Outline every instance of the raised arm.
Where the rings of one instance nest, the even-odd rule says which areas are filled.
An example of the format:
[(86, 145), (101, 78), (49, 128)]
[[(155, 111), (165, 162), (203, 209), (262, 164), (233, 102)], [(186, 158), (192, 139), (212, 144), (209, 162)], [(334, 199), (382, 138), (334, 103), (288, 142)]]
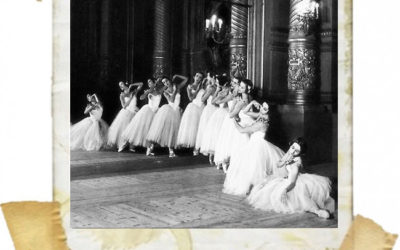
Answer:
[(215, 104), (219, 104), (226, 103), (233, 99), (233, 94), (230, 94), (226, 95), (226, 96), (215, 101)]
[(149, 89), (145, 90), (143, 94), (138, 98), (141, 100), (142, 100), (146, 99), (149, 93), (151, 93), (152, 89)]
[(134, 83), (129, 85), (129, 92), (131, 92), (132, 88), (136, 86), (138, 87), (133, 91), (133, 93), (131, 94), (135, 95), (141, 90), (143, 86), (143, 82), (136, 82), (138, 83)]
[(174, 84), (173, 89), (173, 93), (171, 93), (171, 94), (166, 91), (163, 92), (163, 93), (165, 97), (168, 101), (169, 102), (174, 102), (177, 91), (177, 88)]
[(229, 117), (232, 118), (233, 118), (239, 114), (240, 110), (242, 110), (245, 106), (246, 104), (242, 101), (238, 101), (234, 107), (230, 113), (229, 111)]
[(90, 97), (94, 98), (96, 103), (99, 103), (99, 100), (96, 94), (94, 94)]
[(200, 89), (200, 85), (196, 86), (198, 87), (196, 88), (194, 93), (192, 93), (193, 85), (188, 85), (187, 88), (187, 94), (190, 101), (192, 101), (196, 96)]
[(257, 102), (257, 101), (254, 100), (252, 101), (244, 108), (242, 112), (247, 115), (255, 119), (258, 118), (259, 114), (259, 112), (256, 112), (252, 111), (252, 107), (255, 106), (257, 106), (257, 108), (261, 109), (262, 105)]
[(176, 75), (173, 76), (172, 81), (176, 78), (182, 79), (181, 80), (181, 82), (177, 85), (177, 89), (178, 91), (185, 86), (188, 80), (188, 77), (176, 74)]
[(84, 114), (87, 114), (95, 108), (96, 107), (90, 104), (88, 104), (85, 109)]
[(253, 133), (259, 131), (265, 131), (266, 129), (266, 125), (264, 123), (258, 122), (255, 123), (247, 127), (243, 127), (235, 120), (234, 120), (236, 128), (237, 128), (240, 133)]
[(202, 102), (206, 102), (209, 97), (210, 96), (214, 94), (215, 92), (215, 88), (211, 86), (208, 86), (205, 93), (203, 94), (202, 99), (201, 97)]

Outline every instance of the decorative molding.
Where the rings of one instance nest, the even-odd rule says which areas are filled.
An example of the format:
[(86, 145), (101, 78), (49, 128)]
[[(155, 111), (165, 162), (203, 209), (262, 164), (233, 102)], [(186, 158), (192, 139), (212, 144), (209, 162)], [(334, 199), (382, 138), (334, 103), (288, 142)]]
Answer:
[(290, 32), (292, 33), (296, 33), (301, 34), (307, 36), (313, 33), (314, 33), (315, 29), (316, 20), (313, 16), (302, 14), (297, 14), (293, 20), (292, 21), (290, 27)]
[(289, 51), (289, 57), (288, 80), (288, 90), (311, 90), (315, 89), (315, 76), (316, 78), (315, 66), (316, 54), (315, 49), (303, 48), (290, 48)]
[(242, 53), (238, 52), (240, 53), (232, 53), (231, 56), (231, 73), (230, 71), (231, 76), (245, 78), (247, 77), (247, 58), (246, 54)]
[(248, 1), (246, 0), (235, 1), (238, 3), (240, 2), (242, 5), (232, 5), (231, 12), (231, 29), (230, 50), (231, 56), (230, 71), (230, 75), (240, 77), (247, 78), (247, 47), (248, 25), (248, 8), (243, 5), (247, 5)]
[(153, 68), (153, 76), (154, 78), (158, 78), (168, 74), (166, 66), (165, 58), (156, 58), (154, 59)]

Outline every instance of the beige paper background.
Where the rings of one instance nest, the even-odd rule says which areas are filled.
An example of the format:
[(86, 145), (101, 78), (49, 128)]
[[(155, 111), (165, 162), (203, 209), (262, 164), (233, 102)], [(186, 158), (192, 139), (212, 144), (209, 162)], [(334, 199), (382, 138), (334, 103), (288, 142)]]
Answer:
[(70, 27), (69, 23), (70, 11), (70, 0), (53, 0), (53, 6), (53, 113), (53, 130), (54, 200), (61, 202), (61, 216), (67, 237), (68, 245), (71, 249), (153, 249), (157, 247), (161, 249), (291, 249), (338, 249), (350, 225), (352, 218), (352, 82), (351, 74), (352, 38), (352, 2), (348, 0), (339, 0), (338, 19), (338, 61), (339, 65), (338, 105), (339, 109), (338, 116), (339, 169), (338, 174), (338, 229), (180, 229), (71, 229), (69, 225), (70, 199), (69, 131), (70, 125), (69, 113), (70, 77)]

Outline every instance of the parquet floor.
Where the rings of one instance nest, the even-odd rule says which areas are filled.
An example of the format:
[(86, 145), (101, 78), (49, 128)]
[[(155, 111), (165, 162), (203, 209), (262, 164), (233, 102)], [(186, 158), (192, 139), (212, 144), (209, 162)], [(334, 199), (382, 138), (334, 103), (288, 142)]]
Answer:
[[(156, 169), (142, 169), (137, 171), (114, 174), (105, 174), (83, 178), (76, 178), (71, 181), (71, 227), (76, 228), (162, 228), (166, 227), (183, 228), (291, 228), (316, 227), (320, 228), (337, 227), (337, 212), (333, 219), (325, 220), (308, 213), (288, 215), (255, 210), (247, 204), (244, 198), (225, 194), (221, 192), (225, 174), (206, 164), (202, 164)], [(81, 157), (75, 160), (83, 161)]]

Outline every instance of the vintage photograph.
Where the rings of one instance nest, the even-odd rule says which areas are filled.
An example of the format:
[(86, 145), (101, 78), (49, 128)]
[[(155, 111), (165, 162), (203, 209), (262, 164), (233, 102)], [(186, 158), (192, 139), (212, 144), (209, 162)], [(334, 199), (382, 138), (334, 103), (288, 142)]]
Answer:
[(338, 228), (338, 103), (338, 0), (132, 0), (70, 0), (70, 224), (72, 228)]

